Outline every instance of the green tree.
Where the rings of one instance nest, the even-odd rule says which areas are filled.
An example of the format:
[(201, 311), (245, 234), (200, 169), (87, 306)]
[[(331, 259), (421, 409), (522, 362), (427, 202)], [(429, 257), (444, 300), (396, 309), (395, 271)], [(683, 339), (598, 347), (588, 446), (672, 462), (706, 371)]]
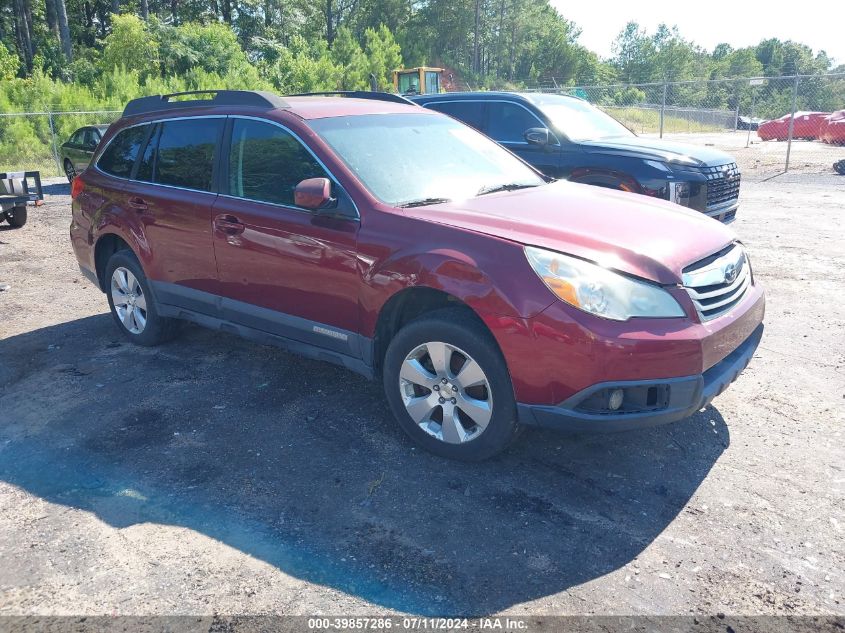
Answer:
[(377, 29), (369, 28), (365, 31), (365, 52), (369, 72), (375, 76), (379, 90), (388, 90), (392, 88), (392, 70), (402, 66), (402, 59), (401, 50), (388, 28), (382, 24)]
[(137, 16), (130, 14), (112, 16), (112, 31), (104, 40), (101, 64), (104, 71), (111, 71), (116, 68), (121, 68), (130, 72), (137, 72), (140, 77), (145, 77), (157, 72), (157, 66), (159, 54), (159, 43), (148, 29), (146, 24)]
[(14, 53), (10, 52), (2, 42), (0, 42), (0, 81), (8, 81), (14, 78), (16, 75), (20, 66), (20, 60)]
[(231, 28), (221, 23), (202, 24), (190, 22), (174, 27), (157, 22), (155, 27), (161, 42), (161, 54), (162, 74), (166, 75), (170, 74), (181, 75), (196, 67), (207, 72), (223, 75), (233, 70), (237, 72), (248, 72), (251, 65), (235, 34)]
[(352, 32), (347, 26), (341, 26), (331, 49), (331, 58), (340, 71), (339, 89), (345, 90), (366, 89), (368, 82), (368, 61)]

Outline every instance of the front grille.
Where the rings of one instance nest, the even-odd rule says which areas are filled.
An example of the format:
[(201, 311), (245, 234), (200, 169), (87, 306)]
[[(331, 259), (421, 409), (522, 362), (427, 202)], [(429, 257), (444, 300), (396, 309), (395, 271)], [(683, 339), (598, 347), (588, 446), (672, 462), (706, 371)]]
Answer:
[(737, 199), (739, 195), (741, 176), (736, 163), (730, 163), (724, 165), (704, 168), (704, 172), (707, 178), (707, 209), (724, 206), (728, 203)]
[(741, 245), (735, 244), (688, 267), (683, 272), (683, 284), (703, 321), (710, 320), (727, 312), (739, 303), (753, 283), (751, 268), (746, 254)]

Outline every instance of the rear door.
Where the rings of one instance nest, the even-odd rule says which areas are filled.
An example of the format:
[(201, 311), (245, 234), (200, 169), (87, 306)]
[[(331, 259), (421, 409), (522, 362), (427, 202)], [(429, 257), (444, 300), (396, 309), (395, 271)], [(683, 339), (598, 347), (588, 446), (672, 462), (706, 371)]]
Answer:
[(526, 131), (531, 128), (547, 128), (549, 127), (528, 108), (516, 102), (490, 100), (488, 104), (487, 122), (485, 132), (490, 137), (548, 176), (556, 178), (560, 176), (560, 145), (551, 130), (552, 143), (545, 147), (527, 143), (524, 136)]
[[(224, 192), (215, 203), (213, 244), (219, 272), (225, 317), (253, 328), (354, 356), (360, 356), (358, 345), (358, 298), (360, 277), (357, 266), (357, 234), (359, 222), (354, 205), (331, 174), (294, 133), (282, 125), (259, 119), (230, 117), (223, 161), (225, 171)], [(327, 217), (294, 205), (294, 187), (306, 178), (329, 178), (333, 183), (333, 197), (338, 198), (338, 211), (345, 209), (345, 217)]]
[(484, 132), (487, 107), (484, 101), (478, 100), (458, 100), (452, 101), (436, 100), (425, 104), (425, 107), (442, 113), (450, 116), (480, 131)]
[(218, 313), (217, 294), (219, 290), (211, 236), (211, 210), (216, 197), (216, 158), (225, 122), (222, 115), (165, 120), (154, 124), (147, 135), (147, 143), (134, 169), (133, 182), (128, 189), (125, 204), (139, 216), (151, 254), (149, 268), (145, 271), (152, 282), (158, 301), (213, 315)]

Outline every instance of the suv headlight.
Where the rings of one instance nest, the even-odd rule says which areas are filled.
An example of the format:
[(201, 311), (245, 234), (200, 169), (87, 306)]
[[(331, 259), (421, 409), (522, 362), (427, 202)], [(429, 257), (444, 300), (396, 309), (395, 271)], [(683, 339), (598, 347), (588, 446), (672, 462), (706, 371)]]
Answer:
[(668, 318), (685, 316), (684, 311), (675, 299), (662, 287), (628, 277), (580, 259), (535, 247), (525, 247), (525, 253), (531, 266), (554, 294), (563, 301), (584, 311), (604, 318), (621, 321), (636, 317)]

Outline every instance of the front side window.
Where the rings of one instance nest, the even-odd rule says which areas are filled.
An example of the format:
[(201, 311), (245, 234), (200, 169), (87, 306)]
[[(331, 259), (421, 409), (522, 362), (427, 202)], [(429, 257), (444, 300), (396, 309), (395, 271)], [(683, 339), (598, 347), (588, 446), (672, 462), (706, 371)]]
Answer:
[(86, 129), (83, 137), (82, 144), (84, 148), (90, 150), (95, 149), (99, 141), (99, 137), (94, 129), (88, 128), (90, 129)]
[(232, 139), (229, 154), (229, 194), (241, 198), (290, 206), (294, 206), (294, 189), (300, 181), (311, 178), (329, 178), (328, 174), (304, 146), (291, 134), (278, 126), (256, 120), (234, 119), (232, 129)]
[(100, 170), (111, 175), (124, 178), (129, 178), (141, 145), (146, 137), (148, 125), (139, 125), (122, 130), (114, 137), (99, 159), (97, 165)]
[(630, 137), (635, 135), (614, 118), (587, 102), (579, 99), (557, 95), (548, 95), (536, 94), (529, 97), (559, 131), (572, 141), (580, 141), (597, 140), (618, 137)]
[(223, 119), (219, 118), (199, 118), (167, 121), (163, 122), (158, 133), (157, 150), (154, 161), (154, 173), (152, 181), (158, 184), (174, 186), (201, 191), (211, 191), (214, 153)]
[(499, 145), (467, 126), (447, 117), (423, 111), (421, 113), (381, 114), (332, 117), (309, 121), (309, 125), (325, 140), (375, 197), (393, 206), (422, 206), (440, 201), (466, 199), (504, 188), (541, 186), (546, 182), (532, 169)]
[(75, 132), (70, 139), (68, 143), (72, 145), (79, 146), (83, 144), (83, 140), (85, 131), (84, 129), (80, 129)]
[(525, 108), (517, 104), (502, 102), (490, 102), (489, 107), (488, 135), (499, 142), (525, 142), (524, 133), (530, 128), (545, 127), (538, 118)]

